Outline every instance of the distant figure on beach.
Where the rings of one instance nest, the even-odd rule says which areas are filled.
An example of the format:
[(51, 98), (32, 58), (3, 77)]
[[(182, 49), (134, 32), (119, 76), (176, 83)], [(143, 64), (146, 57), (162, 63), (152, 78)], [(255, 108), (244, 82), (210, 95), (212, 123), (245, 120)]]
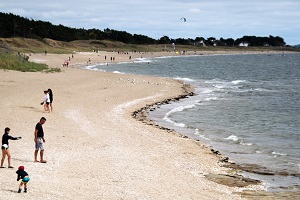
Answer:
[(67, 61), (69, 60), (65, 60), (63, 64), (62, 63), (63, 67), (68, 67), (69, 62)]
[(40, 151), (40, 161), (41, 163), (45, 163), (48, 161), (44, 160), (44, 146), (43, 144), (45, 143), (43, 127), (41, 126), (46, 122), (46, 118), (44, 117), (43, 116), (37, 124), (36, 123), (34, 134), (35, 147), (34, 158), (34, 162), (40, 162), (37, 159), (38, 152)]
[(45, 51), (45, 55), (47, 55), (47, 51)]
[(50, 102), (50, 98), (47, 90), (45, 90), (44, 93), (44, 101), (40, 104), (43, 105), (44, 105), (44, 112), (50, 112), (49, 106)]
[(53, 101), (53, 93), (51, 89), (49, 87), (48, 91), (49, 99), (50, 100), (49, 105), (49, 111), (52, 112), (53, 112), (53, 103), (52, 105)]
[(107, 59), (106, 55), (104, 57), (106, 62), (106, 57)]
[(20, 137), (13, 137), (9, 135), (10, 129), (11, 128), (6, 127), (4, 131), (4, 133), (2, 137), (2, 145), (1, 147), (2, 151), (2, 155), (1, 164), (0, 168), (4, 168), (3, 166), (6, 155), (8, 159), (8, 168), (14, 168), (11, 165), (11, 156), (9, 147), (9, 143), (8, 140), (18, 140), (22, 138)]
[(129, 60), (131, 60), (131, 56), (129, 56)]
[(21, 179), (20, 185), (19, 186), (18, 193), (21, 193), (23, 184), (24, 186), (24, 193), (27, 193), (27, 183), (28, 183), (30, 179), (28, 173), (24, 170), (24, 166), (19, 166), (18, 170), (16, 171), (17, 175), (17, 181), (19, 181)]

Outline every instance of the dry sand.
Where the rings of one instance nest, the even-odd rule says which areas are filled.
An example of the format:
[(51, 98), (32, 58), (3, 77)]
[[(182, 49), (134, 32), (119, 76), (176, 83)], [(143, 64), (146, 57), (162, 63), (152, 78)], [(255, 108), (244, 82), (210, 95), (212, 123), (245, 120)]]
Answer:
[[(0, 169), (0, 199), (140, 199), (242, 199), (238, 192), (245, 188), (230, 187), (212, 182), (204, 177), (209, 174), (226, 174), (228, 169), (221, 167), (218, 158), (203, 144), (142, 123), (131, 117), (132, 112), (148, 104), (165, 100), (182, 94), (182, 83), (175, 80), (160, 78), (117, 74), (92, 71), (69, 67), (58, 73), (27, 73), (12, 71), (0, 71), (0, 99), (1, 111), (0, 122), (2, 131), (6, 127), (11, 127), (11, 136), (22, 136), (22, 140), (10, 141), (13, 169)], [(34, 127), (42, 116), (47, 118), (44, 128), (46, 142), (45, 147), (45, 154), (46, 164), (33, 162), (34, 142)], [(105, 53), (108, 58), (115, 56), (115, 62), (129, 61), (129, 55), (125, 54), (120, 55), (115, 52), (100, 52), (98, 53), (76, 53), (70, 62), (70, 66), (84, 65), (90, 57), (91, 62), (103, 62)], [(30, 60), (45, 63), (52, 67), (59, 67), (70, 55), (38, 55), (31, 55)], [(24, 165), (31, 178), (28, 187), (28, 193), (16, 194), (18, 187), (17, 176), (15, 172), (20, 165)], [(43, 90), (52, 88), (54, 94), (53, 113), (44, 113), (40, 103), (43, 99)], [(132, 58), (159, 56), (155, 54), (143, 54), (135, 53)], [(171, 54), (161, 53), (160, 56)], [(7, 158), (4, 165), (7, 166)]]

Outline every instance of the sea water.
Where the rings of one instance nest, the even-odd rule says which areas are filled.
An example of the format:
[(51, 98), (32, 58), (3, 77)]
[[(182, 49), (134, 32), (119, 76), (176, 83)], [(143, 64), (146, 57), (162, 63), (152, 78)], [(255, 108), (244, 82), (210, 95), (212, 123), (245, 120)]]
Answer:
[(126, 73), (174, 78), (179, 79), (194, 86), (196, 95), (183, 100), (162, 106), (149, 114), (149, 118), (162, 126), (174, 129), (194, 139), (203, 141), (230, 158), (235, 163), (245, 166), (251, 166), (261, 171), (271, 172), (276, 175), (260, 175), (249, 173), (243, 175), (262, 180), (269, 190), (277, 190), (281, 188), (296, 189), (300, 184), (300, 60), (300, 54), (295, 52), (290, 54), (261, 54), (239, 55), (215, 55), (164, 57), (160, 58), (142, 59), (138, 61), (119, 64), (99, 65), (89, 69), (109, 71), (119, 73)]

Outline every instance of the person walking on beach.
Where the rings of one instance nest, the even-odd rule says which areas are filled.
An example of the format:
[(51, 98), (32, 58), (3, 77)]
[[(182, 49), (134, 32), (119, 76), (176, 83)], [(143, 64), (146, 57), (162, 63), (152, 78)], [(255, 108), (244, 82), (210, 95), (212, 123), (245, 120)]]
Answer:
[(52, 106), (53, 99), (53, 93), (51, 89), (49, 87), (48, 91), (49, 99), (50, 103), (49, 101), (49, 111), (52, 112), (53, 112), (53, 104)]
[(50, 98), (47, 90), (45, 90), (44, 93), (44, 101), (40, 104), (43, 105), (44, 105), (44, 112), (50, 112), (49, 106), (50, 104)]
[(37, 159), (38, 152), (40, 151), (40, 161), (42, 163), (46, 163), (46, 159), (45, 161), (43, 157), (44, 155), (44, 146), (43, 144), (45, 143), (43, 127), (41, 126), (46, 122), (46, 118), (44, 117), (43, 116), (37, 124), (36, 123), (34, 134), (35, 147), (34, 158), (34, 162), (39, 162)]
[(28, 174), (25, 170), (24, 172), (24, 166), (19, 166), (18, 170), (16, 171), (17, 175), (17, 181), (19, 181), (21, 179), (20, 185), (19, 186), (18, 193), (21, 193), (23, 184), (24, 186), (24, 192), (27, 193), (27, 183), (28, 183), (30, 179)]
[(9, 147), (9, 143), (8, 140), (18, 140), (22, 138), (20, 137), (13, 137), (9, 135), (10, 129), (11, 128), (6, 127), (4, 131), (4, 135), (2, 137), (2, 145), (1, 147), (2, 151), (2, 155), (1, 164), (0, 168), (4, 168), (3, 166), (6, 155), (8, 159), (8, 168), (14, 168), (11, 165), (11, 156)]

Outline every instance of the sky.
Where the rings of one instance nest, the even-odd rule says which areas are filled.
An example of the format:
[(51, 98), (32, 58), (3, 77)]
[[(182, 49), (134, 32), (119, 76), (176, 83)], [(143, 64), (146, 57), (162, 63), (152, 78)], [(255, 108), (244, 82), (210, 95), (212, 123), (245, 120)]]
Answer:
[[(37, 20), (46, 21), (56, 25), (61, 24), (68, 27), (90, 29), (95, 28), (101, 30), (108, 28), (120, 31), (125, 31), (131, 34), (141, 34), (156, 39), (167, 36), (173, 39), (182, 38), (190, 38), (203, 37), (206, 39), (210, 37), (221, 38), (225, 39), (230, 38), (236, 39), (245, 36), (252, 36), (269, 37), (269, 35), (282, 37), (287, 45), (293, 45), (300, 44), (300, 0), (253, 0), (249, 1), (235, 0), (125, 0), (72, 0), (53, 0), (49, 1), (37, 0), (1, 0), (0, 5), (0, 12), (11, 13), (30, 19)], [(186, 23), (182, 18), (185, 17)]]

